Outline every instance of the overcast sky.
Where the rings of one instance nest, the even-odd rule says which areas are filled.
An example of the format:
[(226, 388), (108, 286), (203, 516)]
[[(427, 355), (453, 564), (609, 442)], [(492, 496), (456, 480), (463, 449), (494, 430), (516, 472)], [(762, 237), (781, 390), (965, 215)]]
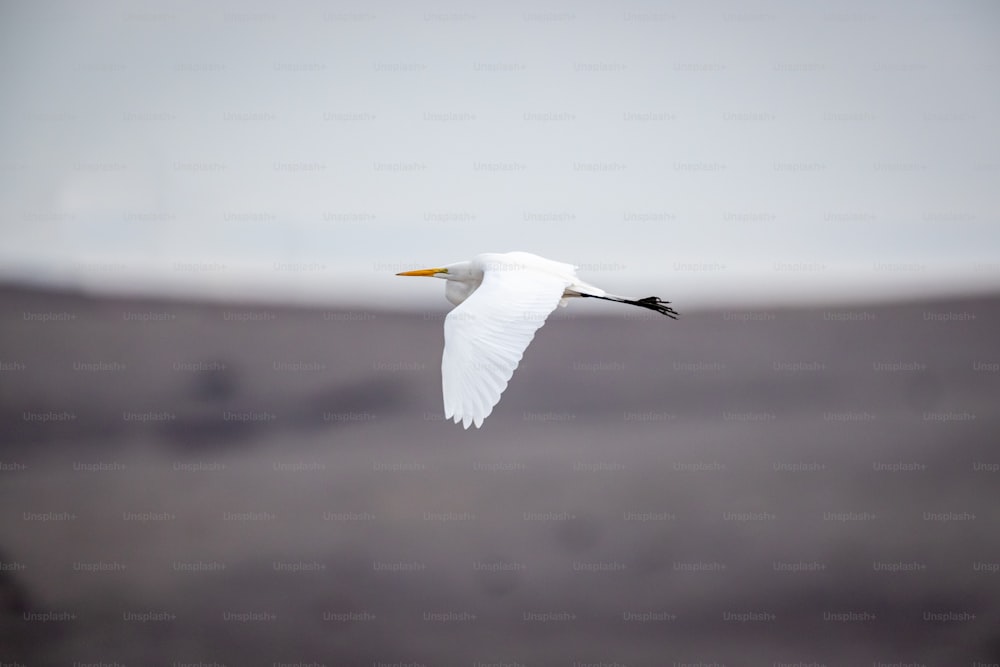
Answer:
[(1000, 6), (993, 2), (655, 2), (597, 3), (60, 2), (3, 3), (0, 20), (4, 104), (0, 108), (0, 261), (5, 276), (118, 289), (330, 300), (377, 298), (386, 305), (445, 303), (442, 286), (392, 276), (398, 270), (440, 265), (488, 251), (524, 250), (580, 265), (582, 277), (615, 292), (657, 294), (686, 304), (814, 297), (839, 299), (1000, 287)]

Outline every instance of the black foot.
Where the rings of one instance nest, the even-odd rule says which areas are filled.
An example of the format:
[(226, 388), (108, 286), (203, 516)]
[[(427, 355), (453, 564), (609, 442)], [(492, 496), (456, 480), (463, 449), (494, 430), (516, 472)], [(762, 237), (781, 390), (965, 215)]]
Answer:
[(628, 301), (628, 303), (653, 310), (673, 319), (678, 319), (679, 315), (670, 305), (670, 301), (664, 301), (657, 297), (652, 296), (634, 301)]

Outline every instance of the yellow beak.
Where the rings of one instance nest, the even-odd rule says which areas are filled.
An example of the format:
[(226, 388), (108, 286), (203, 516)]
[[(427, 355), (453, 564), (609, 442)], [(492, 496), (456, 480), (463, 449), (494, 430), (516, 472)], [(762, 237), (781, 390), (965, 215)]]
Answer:
[(415, 276), (432, 277), (436, 274), (443, 273), (447, 273), (447, 269), (443, 268), (431, 268), (427, 269), (423, 269), (403, 272), (395, 274), (398, 276)]

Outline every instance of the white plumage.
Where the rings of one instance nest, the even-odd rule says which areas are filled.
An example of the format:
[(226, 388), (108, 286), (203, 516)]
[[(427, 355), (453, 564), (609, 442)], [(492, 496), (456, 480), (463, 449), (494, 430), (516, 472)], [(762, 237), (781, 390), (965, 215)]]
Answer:
[(656, 310), (672, 318), (677, 314), (656, 297), (637, 300), (607, 294), (604, 290), (578, 280), (575, 266), (550, 260), (525, 252), (479, 254), (471, 260), (437, 268), (406, 272), (397, 275), (430, 276), (447, 279), (446, 298), (457, 306), (445, 318), (445, 346), (442, 361), (442, 384), (445, 416), (467, 428), (473, 424), (479, 428), (498, 402), (531, 340), (553, 310), (570, 297), (592, 297), (632, 304)]

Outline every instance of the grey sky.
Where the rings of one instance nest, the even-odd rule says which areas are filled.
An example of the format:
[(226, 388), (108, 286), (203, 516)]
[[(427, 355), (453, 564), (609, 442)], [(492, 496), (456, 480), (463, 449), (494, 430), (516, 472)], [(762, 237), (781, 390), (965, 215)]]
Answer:
[(392, 276), (398, 270), (450, 263), (486, 251), (525, 250), (581, 265), (585, 279), (617, 292), (653, 293), (691, 304), (794, 298), (849, 298), (1000, 287), (1000, 46), (1000, 8), (991, 2), (738, 3), (221, 3), (5, 3), (0, 18), (5, 103), (0, 110), (0, 213), (4, 275), (73, 284), (194, 294), (260, 295), (329, 300), (376, 297), (393, 306), (412, 301), (445, 305), (441, 289)]

